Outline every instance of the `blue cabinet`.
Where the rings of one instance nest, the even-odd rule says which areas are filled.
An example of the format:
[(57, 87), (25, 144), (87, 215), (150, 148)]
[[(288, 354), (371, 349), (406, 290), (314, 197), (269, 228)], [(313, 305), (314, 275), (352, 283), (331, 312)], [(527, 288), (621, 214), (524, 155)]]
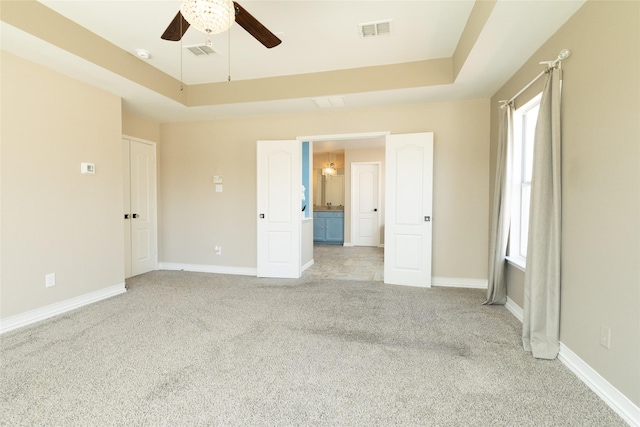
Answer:
[(344, 244), (344, 212), (320, 211), (314, 211), (314, 242), (318, 243), (339, 244)]

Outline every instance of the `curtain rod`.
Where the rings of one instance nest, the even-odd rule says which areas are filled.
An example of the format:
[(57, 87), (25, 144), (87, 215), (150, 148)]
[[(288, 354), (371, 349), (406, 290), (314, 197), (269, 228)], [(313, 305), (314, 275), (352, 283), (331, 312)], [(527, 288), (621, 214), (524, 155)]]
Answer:
[(560, 65), (562, 61), (570, 56), (570, 52), (568, 49), (564, 49), (559, 52), (558, 56), (555, 60), (551, 61), (543, 61), (538, 64), (547, 64), (547, 68), (539, 74), (523, 88), (508, 100), (503, 100), (497, 101), (502, 104), (501, 107), (511, 104), (513, 101), (530, 87), (541, 77), (550, 69), (554, 68)]

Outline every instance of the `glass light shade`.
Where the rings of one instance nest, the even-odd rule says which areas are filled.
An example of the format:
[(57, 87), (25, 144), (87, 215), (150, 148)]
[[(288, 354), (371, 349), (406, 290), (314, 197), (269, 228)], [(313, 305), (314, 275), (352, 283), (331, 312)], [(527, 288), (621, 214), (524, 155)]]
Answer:
[(180, 0), (180, 11), (184, 18), (194, 27), (198, 30), (206, 34), (215, 34), (228, 30), (235, 20), (235, 9), (232, 0)]
[(336, 175), (336, 171), (334, 163), (330, 163), (327, 167), (323, 169), (323, 175), (327, 176), (331, 176)]

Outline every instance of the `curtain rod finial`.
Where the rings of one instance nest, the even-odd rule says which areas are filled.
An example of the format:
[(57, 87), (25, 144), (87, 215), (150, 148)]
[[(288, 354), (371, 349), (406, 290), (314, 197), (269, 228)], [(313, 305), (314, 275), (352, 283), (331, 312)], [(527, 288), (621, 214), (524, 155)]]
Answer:
[(570, 50), (566, 49), (562, 49), (559, 53), (558, 55), (558, 59), (561, 60), (563, 60), (569, 57), (571, 54)]

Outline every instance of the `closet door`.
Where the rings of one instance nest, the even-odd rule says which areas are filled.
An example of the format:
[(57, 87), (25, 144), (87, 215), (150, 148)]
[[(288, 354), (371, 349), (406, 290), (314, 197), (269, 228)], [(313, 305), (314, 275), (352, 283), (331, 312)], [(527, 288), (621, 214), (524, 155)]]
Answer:
[[(156, 156), (154, 144), (124, 139), (123, 146), (128, 142), (129, 147), (127, 160), (126, 148), (123, 148), (125, 157), (124, 165), (129, 167), (129, 191), (128, 202), (129, 210), (125, 214), (125, 235), (125, 270), (127, 270), (127, 264), (130, 263), (130, 271), (126, 272), (127, 277), (133, 276), (154, 270), (157, 262), (157, 237), (156, 224), (157, 220), (156, 187)], [(125, 208), (127, 205), (127, 192), (125, 188)], [(125, 187), (127, 180), (125, 168)], [(127, 234), (129, 235), (127, 243)]]

